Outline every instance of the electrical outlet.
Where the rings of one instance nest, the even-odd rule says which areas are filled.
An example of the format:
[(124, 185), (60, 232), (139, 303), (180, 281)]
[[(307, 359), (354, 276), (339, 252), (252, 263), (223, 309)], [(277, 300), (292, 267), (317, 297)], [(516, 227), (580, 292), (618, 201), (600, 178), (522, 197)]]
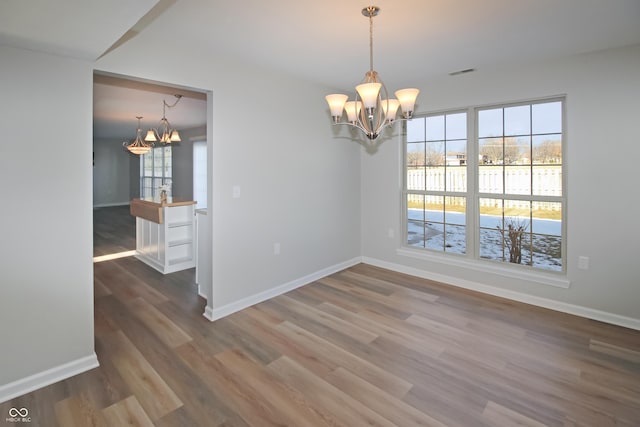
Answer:
[(588, 270), (589, 268), (589, 264), (590, 260), (589, 257), (585, 256), (579, 256), (578, 261), (578, 268), (582, 270)]
[(280, 248), (280, 243), (274, 243), (273, 246), (274, 255), (279, 255), (281, 247)]
[(232, 197), (235, 198), (240, 198), (241, 190), (240, 186), (238, 185), (234, 185), (232, 189)]

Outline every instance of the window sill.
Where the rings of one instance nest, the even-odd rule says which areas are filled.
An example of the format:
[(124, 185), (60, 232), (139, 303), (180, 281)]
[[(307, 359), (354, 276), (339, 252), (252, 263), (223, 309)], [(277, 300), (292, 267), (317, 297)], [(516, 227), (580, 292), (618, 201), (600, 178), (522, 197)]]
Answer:
[(513, 278), (550, 286), (566, 289), (570, 287), (570, 281), (566, 276), (561, 273), (550, 273), (514, 268), (495, 264), (489, 261), (473, 260), (467, 259), (462, 256), (448, 255), (444, 255), (403, 247), (396, 250), (398, 255), (436, 263), (450, 265), (456, 267)]

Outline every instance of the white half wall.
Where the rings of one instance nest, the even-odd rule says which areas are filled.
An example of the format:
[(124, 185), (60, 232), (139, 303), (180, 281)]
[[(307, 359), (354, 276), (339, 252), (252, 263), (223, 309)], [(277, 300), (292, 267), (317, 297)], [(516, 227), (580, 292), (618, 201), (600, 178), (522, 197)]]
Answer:
[[(567, 271), (568, 289), (560, 288), (457, 265), (453, 266), (434, 257), (427, 260), (405, 256), (397, 251), (403, 243), (401, 202), (402, 174), (402, 144), (400, 139), (383, 144), (376, 155), (362, 154), (362, 232), (364, 257), (388, 265), (424, 272), (424, 276), (448, 278), (449, 283), (474, 283), (485, 289), (498, 289), (502, 295), (516, 294), (528, 296), (530, 301), (540, 300), (557, 301), (559, 305), (585, 308), (584, 312), (609, 313), (611, 319), (627, 319), (628, 326), (637, 325), (640, 320), (640, 264), (635, 257), (640, 251), (640, 230), (636, 223), (640, 215), (637, 169), (634, 165), (640, 157), (640, 146), (637, 129), (640, 93), (640, 45), (576, 56), (543, 63), (488, 70), (426, 82), (420, 86), (419, 111), (428, 112), (564, 95), (567, 109), (566, 158), (568, 186), (567, 233)], [(577, 269), (579, 256), (589, 256), (590, 270)], [(391, 228), (395, 237), (388, 237)]]
[[(93, 336), (92, 200), (92, 63), (0, 46), (0, 92), (6, 102), (0, 103), (3, 137), (0, 147), (0, 179), (4, 203), (0, 227), (0, 401), (41, 386), (64, 372), (68, 375), (96, 365)], [(45, 382), (36, 384), (27, 378), (40, 378)]]

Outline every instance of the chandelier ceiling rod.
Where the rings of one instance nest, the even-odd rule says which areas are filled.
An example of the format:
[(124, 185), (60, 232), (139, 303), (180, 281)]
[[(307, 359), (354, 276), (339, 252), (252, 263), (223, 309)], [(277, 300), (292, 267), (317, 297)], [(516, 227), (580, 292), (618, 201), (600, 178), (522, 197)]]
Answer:
[[(373, 67), (373, 17), (379, 14), (380, 8), (376, 6), (369, 6), (362, 9), (362, 14), (369, 19), (369, 45), (370, 67), (362, 83), (356, 86), (355, 101), (347, 101), (349, 96), (342, 94), (330, 94), (325, 97), (329, 105), (334, 124), (346, 124), (357, 128), (364, 132), (368, 139), (372, 140), (376, 139), (384, 128), (393, 124), (396, 120), (396, 114), (399, 107), (402, 111), (402, 120), (407, 120), (413, 117), (415, 103), (419, 90), (415, 88), (402, 89), (395, 92), (396, 98), (389, 98), (386, 88), (378, 74)], [(345, 110), (347, 114), (347, 122), (342, 123), (342, 117)]]
[(362, 14), (369, 17), (369, 45), (370, 67), (370, 71), (374, 71), (373, 64), (373, 17), (378, 15), (380, 9), (375, 6), (370, 6), (363, 9)]

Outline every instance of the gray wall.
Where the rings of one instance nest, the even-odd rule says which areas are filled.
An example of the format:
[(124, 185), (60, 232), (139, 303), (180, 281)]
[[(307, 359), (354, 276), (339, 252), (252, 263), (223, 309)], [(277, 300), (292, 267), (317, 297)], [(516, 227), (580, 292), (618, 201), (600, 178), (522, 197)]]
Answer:
[(28, 386), (40, 378), (69, 372), (65, 364), (74, 364), (83, 359), (95, 357), (93, 335), (92, 194), (92, 68), (88, 62), (0, 46), (0, 93), (12, 101), (0, 103), (4, 143), (0, 143), (0, 181), (4, 183), (2, 192), (5, 203), (0, 223), (0, 344), (0, 386), (20, 380), (20, 384)]
[(129, 200), (140, 197), (140, 179), (139, 181), (140, 173), (140, 163), (139, 156), (130, 153), (129, 158)]
[[(398, 253), (402, 238), (400, 225), (403, 213), (400, 208), (402, 181), (401, 142), (387, 144), (375, 155), (363, 154), (362, 195), (363, 207), (362, 223), (363, 253), (369, 261), (455, 284), (474, 288), (603, 319), (640, 329), (640, 265), (635, 258), (639, 251), (640, 233), (635, 223), (640, 214), (635, 163), (640, 157), (640, 144), (637, 136), (638, 102), (640, 91), (640, 44), (631, 47), (588, 54), (520, 67), (480, 70), (474, 73), (423, 83), (418, 110), (426, 112), (539, 98), (566, 94), (566, 162), (568, 197), (567, 224), (567, 276), (569, 288), (565, 289), (538, 283), (525, 277), (511, 277), (488, 272), (485, 263), (451, 263), (451, 258), (418, 259)], [(589, 270), (577, 269), (579, 256), (588, 256), (592, 262)], [(395, 238), (388, 237), (389, 228), (395, 231)]]
[[(102, 139), (93, 141), (93, 153), (94, 157), (93, 176), (93, 206), (98, 207), (128, 204), (131, 198), (130, 193), (132, 186), (130, 172), (130, 161), (137, 161), (138, 157), (130, 153), (122, 147), (122, 140), (109, 140)], [(139, 182), (139, 179), (133, 179), (134, 182)]]
[(204, 137), (201, 139), (206, 140), (206, 125), (201, 127), (189, 129), (180, 130), (181, 142), (173, 145), (172, 152), (172, 162), (173, 168), (172, 172), (173, 184), (173, 196), (183, 199), (189, 200), (193, 200), (193, 153), (192, 138), (199, 137)]
[[(295, 280), (360, 256), (360, 146), (351, 140), (334, 139), (324, 95), (332, 89), (304, 82), (293, 77), (239, 62), (222, 54), (203, 55), (199, 46), (182, 47), (158, 25), (146, 28), (144, 32), (97, 62), (96, 68), (103, 71), (189, 87), (211, 92), (212, 104), (208, 114), (209, 154), (212, 170), (208, 189), (211, 226), (213, 280), (208, 310), (231, 306)], [(170, 64), (162, 59), (165, 51), (171, 51), (174, 56)], [(232, 191), (235, 186), (241, 187), (241, 198), (232, 198)], [(274, 243), (280, 243), (282, 253), (274, 255)], [(281, 111), (288, 111), (295, 120), (282, 116)], [(144, 56), (146, 61), (131, 61)], [(183, 64), (198, 64), (188, 68)], [(303, 106), (292, 111), (291, 106)]]
[[(331, 90), (216, 55), (201, 55), (204, 46), (180, 47), (159, 22), (94, 64), (96, 69), (207, 90), (213, 97), (209, 111), (209, 141), (212, 256), (211, 309), (232, 305), (318, 271), (360, 256), (458, 281), (478, 283), (536, 298), (576, 305), (632, 320), (640, 319), (638, 280), (640, 264), (635, 261), (640, 237), (633, 221), (640, 216), (635, 170), (616, 166), (640, 158), (636, 128), (640, 82), (640, 46), (614, 50), (515, 69), (485, 70), (456, 79), (424, 82), (420, 109), (427, 111), (567, 93), (568, 112), (568, 254), (570, 289), (560, 289), (439, 262), (416, 260), (397, 255), (398, 239), (388, 238), (388, 228), (399, 229), (400, 148), (388, 140), (375, 155), (363, 154), (355, 142), (334, 137), (323, 95)], [(0, 177), (5, 184), (2, 197), (13, 205), (3, 210), (1, 228), (0, 342), (4, 343), (0, 358), (0, 384), (18, 382), (93, 354), (92, 229), (92, 68), (91, 63), (0, 46), (0, 90), (10, 102), (0, 103), (4, 142), (0, 146)], [(576, 270), (577, 256), (591, 256), (591, 270)], [(242, 188), (240, 199), (231, 197), (234, 185)], [(273, 254), (273, 242), (281, 243), (281, 254)], [(295, 120), (284, 119), (280, 111), (288, 111)], [(173, 61), (164, 61), (166, 51), (172, 52)], [(47, 140), (40, 136), (46, 128)]]
[[(131, 199), (139, 197), (140, 157), (123, 149), (121, 140), (94, 140), (93, 147), (94, 162), (93, 173), (93, 207), (102, 207), (128, 204)], [(182, 142), (174, 144), (172, 148), (173, 182), (173, 196), (188, 200), (193, 199), (193, 161), (192, 138), (202, 136), (206, 140), (206, 126), (196, 128), (180, 130)]]
[[(47, 373), (66, 369), (65, 364), (96, 355), (93, 350), (92, 177), (92, 68), (210, 91), (214, 95), (208, 113), (211, 213), (213, 282), (209, 288), (209, 309), (228, 305), (360, 255), (359, 146), (351, 141), (334, 140), (323, 95), (330, 90), (215, 55), (202, 56), (198, 46), (182, 47), (160, 27), (150, 28), (94, 64), (70, 59), (0, 46), (0, 88), (10, 102), (0, 104), (0, 114), (7, 143), (0, 144), (0, 174), (5, 186), (4, 197), (14, 205), (3, 211), (1, 230), (0, 342), (9, 343), (0, 354), (0, 383), (20, 387), (26, 381), (53, 381)], [(296, 113), (296, 120), (282, 120), (281, 112), (292, 105), (307, 106)], [(236, 113), (244, 110), (248, 99), (261, 114), (251, 114), (252, 126), (247, 126), (247, 117)], [(232, 187), (242, 186), (242, 197), (232, 199)], [(273, 242), (281, 243), (281, 254), (274, 255)], [(175, 57), (168, 63), (163, 59), (168, 49)], [(44, 128), (48, 134), (46, 141), (40, 136)], [(39, 126), (33, 126), (34, 117), (38, 118)]]

